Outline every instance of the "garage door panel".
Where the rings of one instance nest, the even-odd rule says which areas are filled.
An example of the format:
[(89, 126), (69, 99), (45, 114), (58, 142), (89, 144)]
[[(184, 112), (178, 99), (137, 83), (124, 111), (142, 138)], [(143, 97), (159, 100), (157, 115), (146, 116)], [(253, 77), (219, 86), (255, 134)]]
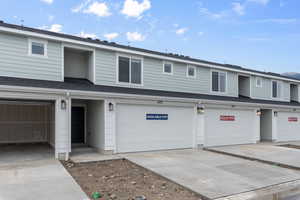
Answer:
[[(193, 124), (193, 108), (181, 107), (152, 106), (146, 105), (134, 105), (120, 104), (117, 108), (117, 152), (125, 152), (144, 151), (168, 149), (188, 148), (192, 148)], [(168, 114), (168, 120), (146, 120), (146, 114)]]
[[(205, 146), (216, 146), (229, 145), (242, 144), (253, 143), (254, 139), (254, 125), (255, 125), (254, 121), (255, 119), (254, 112), (250, 110), (239, 110), (217, 109), (207, 109), (205, 113)], [(234, 118), (234, 120), (226, 120), (227, 117)], [(222, 115), (225, 119), (225, 121), (221, 120)]]
[(15, 104), (0, 104), (0, 143), (36, 142), (47, 142), (48, 138), (48, 131), (50, 124), (49, 119), (52, 117), (47, 117), (50, 113), (50, 105), (33, 105), (19, 104), (21, 105)]
[[(279, 112), (277, 118), (277, 133), (278, 141), (299, 141), (300, 139), (300, 115), (299, 113), (285, 112)], [(292, 118), (297, 119), (297, 121), (293, 120), (289, 120)]]

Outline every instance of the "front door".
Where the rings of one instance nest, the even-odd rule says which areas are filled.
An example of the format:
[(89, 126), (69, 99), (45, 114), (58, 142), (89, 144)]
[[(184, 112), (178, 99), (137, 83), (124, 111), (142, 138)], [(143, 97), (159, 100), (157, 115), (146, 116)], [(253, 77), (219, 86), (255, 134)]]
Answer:
[(72, 107), (71, 122), (71, 135), (72, 143), (81, 143), (81, 144), (85, 142), (85, 108), (83, 107)]

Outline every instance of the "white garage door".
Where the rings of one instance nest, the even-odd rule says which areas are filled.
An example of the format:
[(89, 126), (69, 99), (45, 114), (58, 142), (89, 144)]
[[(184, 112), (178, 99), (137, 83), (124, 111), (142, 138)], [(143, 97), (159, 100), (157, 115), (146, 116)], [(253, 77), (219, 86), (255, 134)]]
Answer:
[(193, 139), (193, 118), (194, 114), (193, 108), (183, 107), (154, 106), (146, 105), (137, 105), (119, 104), (117, 107), (117, 152), (133, 152), (140, 151), (163, 150), (170, 149), (191, 148)]
[(277, 122), (277, 133), (278, 141), (299, 141), (300, 139), (300, 114), (298, 113), (284, 112), (280, 112), (278, 113)]
[(243, 144), (254, 143), (255, 137), (255, 116), (254, 111), (249, 110), (219, 109), (205, 109), (205, 146), (219, 146), (226, 145)]

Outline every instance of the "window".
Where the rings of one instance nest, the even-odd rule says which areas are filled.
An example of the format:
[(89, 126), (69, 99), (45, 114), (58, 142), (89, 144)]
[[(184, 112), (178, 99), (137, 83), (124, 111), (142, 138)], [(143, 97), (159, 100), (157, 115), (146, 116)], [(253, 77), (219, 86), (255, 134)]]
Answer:
[(45, 41), (33, 40), (29, 39), (29, 55), (45, 57), (47, 56), (47, 42)]
[(173, 64), (171, 63), (164, 63), (163, 66), (163, 73), (168, 74), (173, 74)]
[(213, 71), (212, 74), (212, 91), (215, 92), (226, 92), (226, 73), (224, 72), (219, 72)]
[(123, 83), (142, 84), (142, 60), (140, 59), (135, 59), (135, 58), (119, 56), (118, 59), (118, 82)]
[(275, 98), (280, 98), (281, 96), (281, 86), (280, 82), (276, 81), (272, 81), (272, 97)]
[(194, 66), (187, 66), (187, 77), (197, 78), (196, 77), (196, 67)]
[(262, 79), (259, 77), (257, 77), (256, 80), (256, 87), (262, 87)]

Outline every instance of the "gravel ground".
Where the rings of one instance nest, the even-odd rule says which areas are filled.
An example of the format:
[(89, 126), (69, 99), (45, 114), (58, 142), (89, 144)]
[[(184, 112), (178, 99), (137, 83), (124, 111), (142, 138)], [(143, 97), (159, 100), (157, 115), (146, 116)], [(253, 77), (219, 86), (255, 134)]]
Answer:
[(97, 162), (76, 164), (71, 162), (63, 162), (65, 167), (89, 197), (94, 192), (99, 192), (103, 195), (105, 200), (133, 200), (139, 196), (143, 196), (148, 200), (201, 200), (201, 198), (194, 193), (149, 171), (134, 164), (126, 160), (115, 160), (111, 161)]

